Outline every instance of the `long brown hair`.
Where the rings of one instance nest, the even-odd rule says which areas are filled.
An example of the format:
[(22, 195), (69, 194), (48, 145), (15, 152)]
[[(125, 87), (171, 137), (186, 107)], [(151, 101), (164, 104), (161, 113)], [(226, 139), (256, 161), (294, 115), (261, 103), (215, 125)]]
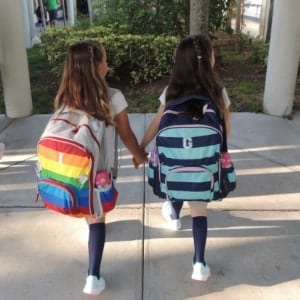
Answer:
[(99, 42), (91, 40), (86, 40), (75, 43), (69, 46), (66, 56), (63, 74), (61, 82), (56, 96), (54, 105), (56, 110), (63, 106), (82, 110), (94, 117), (100, 120), (105, 121), (106, 125), (112, 125), (113, 122), (110, 110), (107, 85), (104, 78), (100, 75), (99, 66), (104, 58), (104, 48)]
[(175, 56), (175, 62), (166, 93), (166, 102), (170, 101), (183, 95), (194, 94), (200, 94), (209, 97), (217, 106), (222, 117), (224, 116), (225, 105), (222, 94), (222, 85), (217, 74), (214, 69), (212, 44), (208, 38), (202, 35), (196, 35), (192, 36), (188, 36), (181, 41), (177, 48)]

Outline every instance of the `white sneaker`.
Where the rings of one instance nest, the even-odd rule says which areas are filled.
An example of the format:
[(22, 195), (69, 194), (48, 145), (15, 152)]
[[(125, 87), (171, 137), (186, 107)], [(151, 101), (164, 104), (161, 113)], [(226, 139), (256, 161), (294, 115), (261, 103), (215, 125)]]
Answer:
[(191, 278), (194, 280), (202, 281), (206, 281), (210, 276), (211, 275), (209, 266), (207, 264), (205, 265), (202, 263), (198, 262), (193, 265), (193, 272)]
[(96, 276), (90, 275), (86, 277), (86, 283), (83, 290), (84, 293), (92, 295), (97, 295), (101, 293), (105, 288), (105, 281), (103, 277), (102, 276), (98, 279)]
[(182, 226), (181, 221), (180, 219), (172, 219), (174, 220), (170, 220), (169, 223), (170, 229), (175, 230), (173, 231), (177, 231), (180, 230)]
[(177, 231), (178, 230), (182, 227), (180, 219), (173, 219), (172, 216), (175, 216), (175, 212), (173, 207), (170, 201), (165, 201), (162, 206), (162, 215), (167, 222), (168, 222), (170, 229)]

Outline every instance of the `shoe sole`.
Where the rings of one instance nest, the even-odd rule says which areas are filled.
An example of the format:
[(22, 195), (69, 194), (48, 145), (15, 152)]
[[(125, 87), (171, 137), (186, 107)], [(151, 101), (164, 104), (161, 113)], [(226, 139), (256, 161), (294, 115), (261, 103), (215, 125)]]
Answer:
[(101, 287), (97, 289), (94, 290), (90, 289), (90, 285), (89, 284), (84, 287), (82, 291), (83, 291), (83, 293), (90, 295), (98, 295), (102, 292), (103, 292), (106, 286), (105, 281), (104, 281)]
[(104, 291), (105, 287), (103, 288), (99, 291), (91, 291), (83, 289), (83, 293), (87, 294), (88, 295), (94, 295), (94, 296), (98, 295), (102, 292)]
[(179, 219), (179, 223), (178, 225), (177, 223), (175, 227), (174, 224), (171, 222), (169, 222), (169, 226), (171, 230), (175, 231), (179, 231), (182, 227), (182, 225)]
[(207, 281), (210, 276), (211, 275), (201, 277), (197, 277), (192, 275), (191, 277), (193, 280), (200, 281)]

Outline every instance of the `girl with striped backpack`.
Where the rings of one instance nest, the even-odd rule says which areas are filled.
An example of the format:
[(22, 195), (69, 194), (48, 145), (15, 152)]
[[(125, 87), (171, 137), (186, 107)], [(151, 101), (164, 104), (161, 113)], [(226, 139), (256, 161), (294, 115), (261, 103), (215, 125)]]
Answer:
[[(229, 112), (225, 103), (226, 99), (224, 90), (214, 69), (215, 60), (212, 45), (208, 38), (202, 35), (195, 35), (183, 39), (178, 46), (175, 55), (175, 65), (159, 109), (149, 126), (140, 144), (143, 150), (155, 136), (155, 143), (154, 150), (150, 152), (148, 172), (148, 182), (152, 186), (154, 194), (166, 200), (163, 206), (163, 215), (170, 223), (173, 229), (178, 230), (181, 226), (179, 215), (184, 200), (188, 203), (193, 221), (193, 228), (194, 250), (192, 280), (206, 281), (210, 275), (210, 269), (205, 259), (205, 250), (207, 235), (207, 204), (214, 200), (220, 200), (235, 188), (235, 172), (227, 150), (226, 132), (229, 128)], [(224, 156), (229, 168), (225, 169), (222, 164)], [(223, 169), (226, 174), (222, 174)]]

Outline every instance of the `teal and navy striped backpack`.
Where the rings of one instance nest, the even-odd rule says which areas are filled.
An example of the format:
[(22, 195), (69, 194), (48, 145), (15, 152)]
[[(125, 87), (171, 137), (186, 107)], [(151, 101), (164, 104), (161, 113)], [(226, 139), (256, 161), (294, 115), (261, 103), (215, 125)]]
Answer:
[(172, 200), (203, 201), (208, 202), (214, 200), (219, 200), (227, 196), (228, 193), (235, 188), (235, 174), (232, 162), (226, 170), (226, 174), (223, 174), (222, 161), (222, 152), (227, 152), (227, 145), (224, 121), (220, 117), (217, 108), (214, 103), (207, 98), (197, 95), (189, 95), (168, 102), (160, 123), (159, 130), (156, 137), (156, 144), (154, 148), (150, 153), (148, 172), (148, 183), (153, 187), (153, 192), (161, 198)]

